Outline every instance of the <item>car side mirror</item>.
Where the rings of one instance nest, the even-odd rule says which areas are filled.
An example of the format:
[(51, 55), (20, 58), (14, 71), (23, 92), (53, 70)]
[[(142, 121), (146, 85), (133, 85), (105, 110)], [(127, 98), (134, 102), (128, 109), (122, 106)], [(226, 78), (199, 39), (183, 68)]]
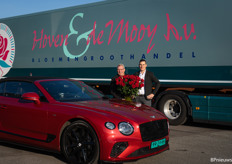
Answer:
[(40, 104), (40, 98), (38, 94), (34, 92), (27, 92), (29, 93), (25, 93), (22, 95), (22, 99), (27, 100), (34, 101), (35, 104)]

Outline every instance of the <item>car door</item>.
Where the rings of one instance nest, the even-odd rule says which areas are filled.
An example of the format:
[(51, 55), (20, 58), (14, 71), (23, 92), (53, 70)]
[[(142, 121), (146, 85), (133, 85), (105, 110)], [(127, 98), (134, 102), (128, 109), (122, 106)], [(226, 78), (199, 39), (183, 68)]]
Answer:
[(1, 124), (2, 132), (12, 135), (28, 138), (36, 140), (47, 140), (47, 113), (46, 102), (41, 102), (40, 104), (36, 104), (32, 101), (21, 100), (21, 95), (26, 92), (37, 92), (39, 95), (40, 93), (39, 91), (33, 83), (17, 81), (9, 81), (5, 83), (4, 96), (1, 96), (0, 105), (2, 107), (0, 110)]
[(1, 82), (0, 85), (0, 131), (2, 131), (2, 125), (3, 117), (2, 112), (4, 108), (3, 104), (4, 100), (4, 96), (3, 98), (4, 92), (5, 82)]

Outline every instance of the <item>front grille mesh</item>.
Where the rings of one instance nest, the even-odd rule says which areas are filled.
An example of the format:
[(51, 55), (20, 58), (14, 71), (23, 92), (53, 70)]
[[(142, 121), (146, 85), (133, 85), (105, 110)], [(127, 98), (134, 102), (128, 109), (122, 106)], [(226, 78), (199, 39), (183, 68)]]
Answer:
[(142, 139), (145, 143), (145, 141), (150, 141), (162, 138), (168, 135), (168, 127), (167, 120), (165, 119), (161, 120), (158, 120), (150, 122), (145, 123), (140, 125), (140, 130)]
[(115, 144), (114, 144), (113, 148), (111, 152), (110, 156), (114, 158), (118, 157), (128, 146), (128, 143), (126, 142), (119, 142)]

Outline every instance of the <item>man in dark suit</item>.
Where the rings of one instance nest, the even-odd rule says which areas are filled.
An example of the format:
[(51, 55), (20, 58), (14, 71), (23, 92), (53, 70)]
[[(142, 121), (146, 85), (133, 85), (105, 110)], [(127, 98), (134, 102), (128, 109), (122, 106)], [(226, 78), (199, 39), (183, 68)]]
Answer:
[(118, 77), (124, 78), (123, 77), (125, 74), (125, 66), (123, 64), (119, 64), (117, 67), (117, 72), (118, 74), (116, 75), (111, 79), (110, 88), (111, 93), (115, 99), (116, 98), (120, 99), (124, 98), (124, 94), (123, 96), (122, 93), (117, 89), (116, 80)]
[[(149, 106), (151, 106), (151, 101), (155, 95), (158, 90), (160, 86), (160, 83), (158, 79), (154, 76), (153, 72), (147, 71), (146, 69), (147, 65), (146, 60), (142, 59), (139, 61), (139, 65), (140, 71), (139, 71), (134, 74), (138, 76), (142, 79), (144, 79), (144, 87), (139, 90), (138, 96), (136, 96), (135, 101)], [(155, 90), (152, 89), (154, 83)]]

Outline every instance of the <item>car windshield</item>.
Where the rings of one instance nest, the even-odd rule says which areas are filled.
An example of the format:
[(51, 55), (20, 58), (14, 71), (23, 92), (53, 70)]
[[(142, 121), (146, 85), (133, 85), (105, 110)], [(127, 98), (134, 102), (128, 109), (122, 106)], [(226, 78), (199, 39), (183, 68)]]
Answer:
[(44, 81), (39, 83), (46, 89), (46, 90), (56, 101), (69, 102), (76, 101), (80, 101), (95, 100), (102, 99), (104, 96), (100, 93), (94, 89), (84, 83), (80, 81), (59, 80), (53, 80), (51, 81)]

